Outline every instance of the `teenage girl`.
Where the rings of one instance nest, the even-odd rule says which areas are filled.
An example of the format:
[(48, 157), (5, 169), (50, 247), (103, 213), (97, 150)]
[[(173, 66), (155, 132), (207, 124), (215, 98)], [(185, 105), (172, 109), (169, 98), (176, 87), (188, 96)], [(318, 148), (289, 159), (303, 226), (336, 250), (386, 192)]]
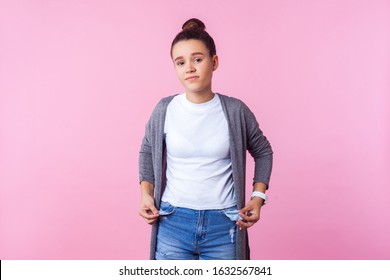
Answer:
[[(219, 63), (214, 40), (205, 30), (205, 25), (199, 19), (190, 19), (184, 23), (182, 30), (174, 39), (171, 46), (171, 57), (178, 77), (184, 88), (184, 93), (164, 98), (156, 106), (147, 124), (140, 151), (139, 164), (141, 191), (141, 208), (139, 213), (152, 228), (151, 249), (150, 259), (249, 259), (249, 251), (247, 229), (255, 224), (260, 218), (260, 210), (267, 198), (265, 193), (268, 188), (272, 166), (273, 153), (269, 142), (261, 131), (254, 115), (248, 107), (240, 100), (217, 93), (212, 90), (212, 76)], [(255, 161), (252, 199), (245, 204), (245, 173), (247, 150)]]

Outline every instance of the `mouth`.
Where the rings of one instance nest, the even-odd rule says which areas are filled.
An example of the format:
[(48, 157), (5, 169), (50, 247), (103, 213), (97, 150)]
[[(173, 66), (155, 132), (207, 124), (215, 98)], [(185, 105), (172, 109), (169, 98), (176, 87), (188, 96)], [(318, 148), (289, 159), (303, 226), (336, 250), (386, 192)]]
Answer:
[(191, 81), (195, 80), (199, 78), (199, 76), (191, 76), (184, 79), (187, 81)]

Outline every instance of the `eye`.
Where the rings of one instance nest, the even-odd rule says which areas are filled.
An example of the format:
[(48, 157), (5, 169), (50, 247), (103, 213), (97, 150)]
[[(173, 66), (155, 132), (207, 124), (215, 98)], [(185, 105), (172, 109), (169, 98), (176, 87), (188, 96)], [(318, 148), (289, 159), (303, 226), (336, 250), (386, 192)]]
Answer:
[(203, 59), (201, 58), (195, 58), (194, 61), (195, 63), (199, 63), (202, 62)]
[(176, 62), (176, 65), (179, 66), (183, 66), (184, 65), (184, 61), (179, 60), (179, 61)]

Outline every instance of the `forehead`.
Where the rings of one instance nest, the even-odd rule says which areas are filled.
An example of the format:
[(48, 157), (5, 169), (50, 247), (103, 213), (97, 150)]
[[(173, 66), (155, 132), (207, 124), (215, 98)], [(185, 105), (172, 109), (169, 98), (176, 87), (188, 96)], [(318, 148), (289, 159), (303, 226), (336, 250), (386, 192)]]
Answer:
[(204, 54), (208, 54), (208, 50), (204, 43), (199, 40), (192, 39), (188, 40), (184, 40), (177, 42), (174, 46), (172, 50), (172, 56), (175, 60), (176, 57), (185, 56), (191, 56), (192, 53), (196, 53), (200, 52)]

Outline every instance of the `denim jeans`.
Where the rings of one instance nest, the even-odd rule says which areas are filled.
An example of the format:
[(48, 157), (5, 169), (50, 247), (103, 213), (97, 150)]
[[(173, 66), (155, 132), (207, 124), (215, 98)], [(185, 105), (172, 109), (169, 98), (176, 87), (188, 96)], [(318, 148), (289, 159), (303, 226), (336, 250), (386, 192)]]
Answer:
[(161, 260), (192, 260), (197, 259), (206, 260), (213, 259), (215, 260), (236, 259), (236, 236), (237, 230), (236, 221), (241, 218), (238, 214), (237, 207), (219, 210), (195, 210), (186, 208), (176, 207), (166, 202), (161, 202), (160, 213), (157, 238), (156, 259)]

